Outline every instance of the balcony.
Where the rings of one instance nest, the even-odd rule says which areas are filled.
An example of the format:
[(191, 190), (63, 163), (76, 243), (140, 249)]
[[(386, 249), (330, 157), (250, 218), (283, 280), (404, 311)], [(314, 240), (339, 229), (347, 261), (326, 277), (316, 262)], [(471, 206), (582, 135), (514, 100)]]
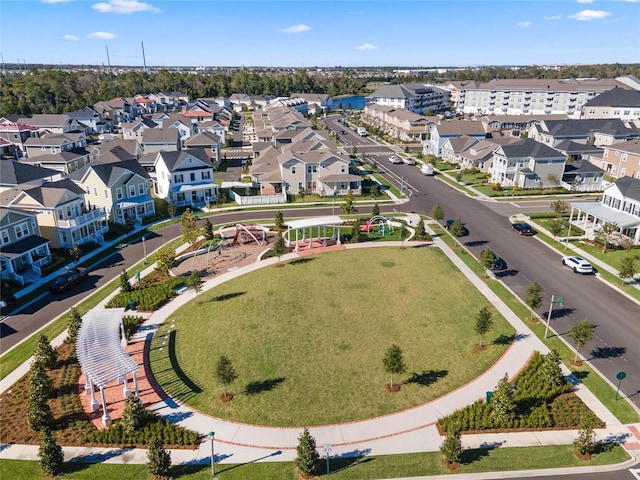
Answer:
[(105, 208), (96, 208), (88, 212), (73, 219), (67, 220), (58, 220), (58, 227), (64, 229), (78, 228), (94, 221), (101, 218), (106, 217), (106, 212)]

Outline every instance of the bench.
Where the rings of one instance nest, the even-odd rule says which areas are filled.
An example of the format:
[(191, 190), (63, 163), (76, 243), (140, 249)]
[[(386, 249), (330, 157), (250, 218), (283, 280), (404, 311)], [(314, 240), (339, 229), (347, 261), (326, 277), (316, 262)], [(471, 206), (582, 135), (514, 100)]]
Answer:
[(180, 295), (185, 292), (188, 288), (184, 282), (182, 282), (174, 287), (174, 292), (178, 295)]

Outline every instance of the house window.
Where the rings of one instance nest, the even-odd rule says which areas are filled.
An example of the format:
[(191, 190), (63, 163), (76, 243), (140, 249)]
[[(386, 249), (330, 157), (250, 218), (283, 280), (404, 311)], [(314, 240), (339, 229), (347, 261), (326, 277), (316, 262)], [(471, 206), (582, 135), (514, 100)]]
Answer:
[(303, 184), (304, 183), (300, 182), (298, 184), (298, 190), (302, 190), (303, 188)]
[(317, 172), (317, 165), (308, 165), (307, 168), (307, 173), (312, 174)]
[(117, 188), (116, 191), (117, 200), (121, 200), (123, 197), (122, 189), (121, 188)]
[(195, 173), (190, 173), (190, 181), (193, 181), (191, 182), (195, 181)]
[(63, 211), (60, 209), (57, 210), (58, 213), (58, 217), (61, 221), (63, 218)]
[(4, 244), (9, 243), (10, 239), (7, 230), (2, 230), (2, 244)]
[(627, 153), (623, 153), (621, 160), (622, 162), (626, 162), (627, 160)]
[(185, 196), (184, 193), (178, 193), (176, 197), (176, 200), (179, 202), (183, 202), (185, 200)]
[(96, 196), (98, 196), (98, 192), (97, 187), (94, 187), (94, 196), (98, 197)]
[(107, 200), (109, 198), (108, 189), (104, 189), (104, 196)]
[(622, 177), (625, 176), (626, 172), (626, 168), (621, 168), (620, 172), (620, 176)]
[(341, 165), (340, 170), (341, 173), (346, 173), (346, 165)]
[(71, 217), (71, 215), (72, 211), (70, 206), (67, 206), (66, 209), (67, 218)]
[(135, 195), (135, 187), (134, 185), (130, 185), (129, 188), (129, 197), (134, 197)]
[(22, 238), (23, 236), (25, 237), (29, 235), (29, 230), (28, 225), (25, 221), (25, 223), (21, 223), (21, 224), (14, 227), (14, 231), (17, 238)]
[(182, 183), (183, 181), (183, 175), (181, 174), (177, 175), (175, 175), (175, 182), (178, 183)]
[(145, 194), (144, 193), (144, 185), (143, 183), (139, 183), (138, 185), (138, 189), (139, 195)]
[(206, 172), (202, 172), (202, 180), (207, 180), (211, 178), (210, 172), (208, 171), (204, 171)]
[(296, 173), (296, 166), (292, 166), (291, 168), (291, 172), (294, 176)]
[(89, 196), (90, 192), (90, 188), (88, 185), (86, 188), (86, 192)]

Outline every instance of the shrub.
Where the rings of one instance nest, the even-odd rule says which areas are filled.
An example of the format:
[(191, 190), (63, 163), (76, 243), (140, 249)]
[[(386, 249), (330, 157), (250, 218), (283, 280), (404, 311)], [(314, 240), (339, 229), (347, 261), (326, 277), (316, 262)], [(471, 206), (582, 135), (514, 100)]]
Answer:
[(173, 296), (175, 287), (185, 280), (179, 277), (174, 277), (160, 284), (141, 289), (134, 289), (130, 292), (120, 292), (115, 296), (106, 304), (106, 308), (127, 308), (130, 302), (134, 301), (139, 310), (150, 311), (155, 310)]
[(63, 466), (64, 456), (62, 448), (57, 444), (52, 434), (50, 429), (43, 429), (42, 433), (40, 446), (38, 452), (41, 467), (44, 473), (49, 476), (54, 476), (58, 474)]
[(148, 462), (147, 464), (149, 472), (153, 477), (154, 479), (167, 478), (171, 467), (171, 458), (170, 453), (165, 450), (162, 441), (154, 437), (149, 444), (148, 458)]
[(295, 461), (296, 466), (302, 474), (307, 476), (314, 475), (318, 468), (320, 458), (316, 446), (315, 438), (311, 436), (308, 429), (306, 427), (299, 438), (299, 443), (297, 447), (297, 455)]

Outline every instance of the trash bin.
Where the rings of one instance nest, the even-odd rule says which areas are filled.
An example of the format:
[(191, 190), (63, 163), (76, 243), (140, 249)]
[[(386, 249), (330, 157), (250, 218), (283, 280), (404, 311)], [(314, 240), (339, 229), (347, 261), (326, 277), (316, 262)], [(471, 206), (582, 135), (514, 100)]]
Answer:
[(136, 306), (136, 302), (134, 300), (130, 300), (128, 306), (129, 306), (129, 310), (135, 310)]

